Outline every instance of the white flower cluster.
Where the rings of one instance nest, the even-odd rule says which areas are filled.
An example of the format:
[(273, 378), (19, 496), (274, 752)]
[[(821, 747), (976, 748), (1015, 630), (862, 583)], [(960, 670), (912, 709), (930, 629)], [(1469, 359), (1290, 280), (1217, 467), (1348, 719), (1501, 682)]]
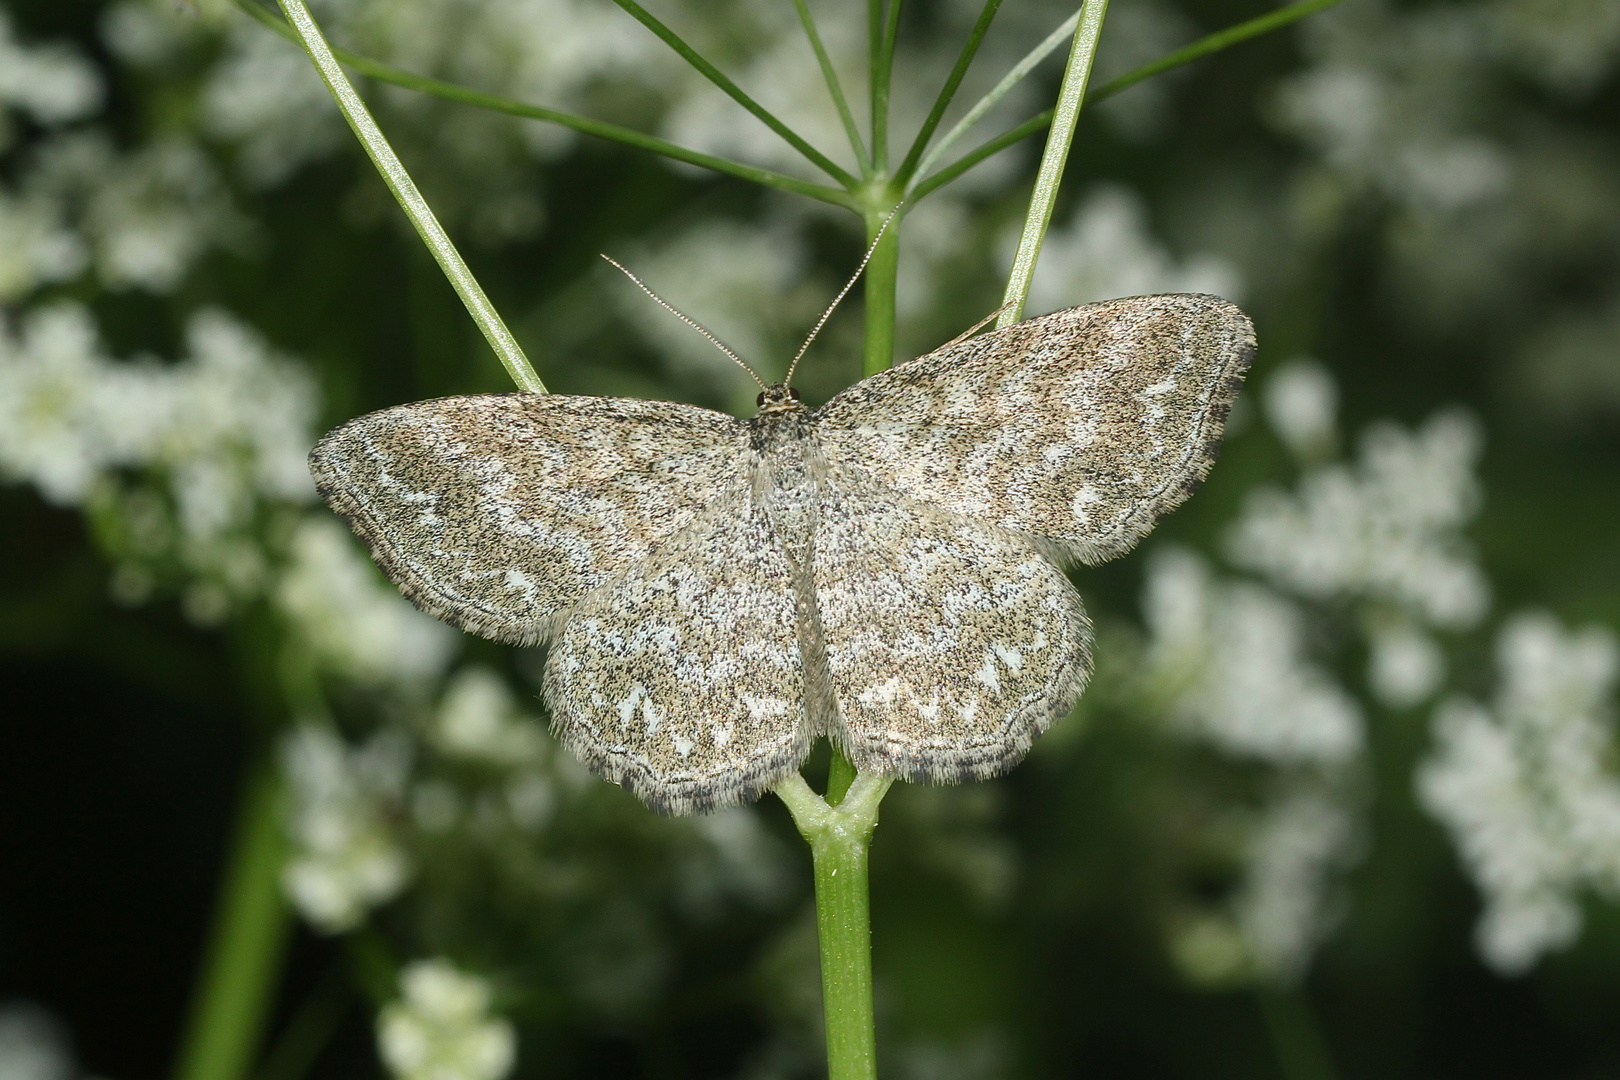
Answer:
[(1307, 627), (1323, 611), (1308, 604), (1347, 603), (1368, 644), (1370, 686), (1376, 698), (1393, 707), (1410, 707), (1432, 696), (1446, 676), (1443, 653), (1424, 627), (1466, 628), (1481, 619), (1489, 599), (1485, 581), (1460, 535), (1481, 500), (1473, 466), (1481, 444), (1477, 424), (1461, 413), (1441, 413), (1414, 434), (1385, 423), (1368, 431), (1355, 464), (1337, 464), (1336, 385), (1322, 364), (1302, 359), (1283, 365), (1263, 388), (1264, 415), (1305, 470), (1296, 493), (1267, 489), (1253, 493), (1227, 539), (1228, 558), (1302, 599), (1291, 599), (1253, 581), (1220, 582), (1206, 562), (1181, 549), (1160, 550), (1148, 563), (1143, 604), (1149, 639), (1142, 670), (1146, 696), (1191, 735), (1234, 757), (1264, 762), (1277, 769), (1278, 791), (1257, 814), (1241, 821), (1243, 875), (1230, 901), (1183, 926), (1172, 949), (1190, 975), (1205, 982), (1247, 977), (1297, 980), (1336, 913), (1337, 876), (1360, 852), (1359, 764), (1366, 739), (1362, 709), (1328, 672), (1311, 662)]
[[(312, 5), (329, 40), (414, 73), (443, 78), (510, 98), (560, 109), (577, 109), (595, 89), (614, 83), (624, 92), (677, 68), (659, 51), (664, 47), (621, 12), (579, 0), (365, 0)], [(244, 175), (262, 186), (278, 185), (300, 167), (346, 146), (349, 136), (323, 85), (298, 47), (241, 18), (226, 36), (224, 55), (209, 74), (202, 92), (203, 121), (209, 132), (238, 142)], [(394, 139), (423, 138), (459, 177), (507, 171), (524, 157), (546, 157), (572, 144), (571, 133), (557, 127), (439, 103), (419, 95), (387, 90), (371, 95), (375, 107), (396, 110), (397, 118), (425, 120), (405, 133), (399, 123), (385, 124)], [(517, 216), (519, 229), (539, 223), (537, 204)], [(454, 124), (433, 120), (445, 108), (454, 109)]]
[(1376, 425), (1365, 433), (1356, 465), (1333, 465), (1308, 472), (1295, 495), (1267, 488), (1253, 494), (1230, 535), (1227, 550), (1233, 563), (1266, 575), (1276, 583), (1313, 600), (1368, 599), (1387, 602), (1432, 625), (1450, 628), (1472, 627), (1484, 614), (1489, 604), (1489, 586), (1458, 533), (1477, 511), (1481, 494), (1472, 469), (1481, 447), (1479, 425), (1466, 413), (1451, 411), (1435, 415), (1418, 432), (1410, 434), (1389, 423)]
[(288, 796), (286, 826), (293, 849), (282, 873), (282, 887), (303, 916), (323, 933), (338, 933), (358, 925), (372, 909), (398, 895), (410, 875), (411, 863), (394, 829), (411, 766), (411, 747), (398, 732), (385, 731), (360, 748), (351, 749), (327, 727), (306, 724), (290, 734), (283, 745), (282, 761)]
[(9, 13), (0, 7), (0, 151), (10, 143), (8, 108), (20, 109), (41, 125), (53, 126), (79, 119), (96, 111), (101, 106), (104, 89), (97, 69), (76, 50), (63, 44), (25, 46), (15, 39)]
[(1278, 796), (1252, 828), (1247, 841), (1245, 877), (1233, 903), (1236, 924), (1246, 948), (1247, 961), (1255, 973), (1270, 980), (1294, 984), (1303, 976), (1311, 954), (1332, 929), (1337, 914), (1337, 875), (1359, 856), (1362, 827), (1357, 815), (1345, 801), (1313, 784), (1305, 784)]
[(294, 639), (321, 666), (362, 684), (406, 686), (423, 684), (441, 675), (460, 642), (453, 629), (416, 610), (382, 577), (341, 522), (319, 512), (301, 520), (290, 538), (286, 565), (276, 585), (273, 599), (294, 632)]
[(1315, 601), (1361, 603), (1362, 629), (1368, 640), (1370, 685), (1377, 699), (1394, 708), (1409, 708), (1432, 696), (1445, 678), (1445, 657), (1424, 626), (1457, 630), (1476, 625), (1489, 605), (1489, 586), (1461, 532), (1477, 511), (1482, 493), (1473, 469), (1482, 442), (1477, 422), (1461, 411), (1440, 412), (1415, 434), (1389, 424), (1374, 425), (1363, 437), (1360, 458), (1353, 466), (1329, 461), (1338, 439), (1334, 418), (1338, 390), (1326, 369), (1315, 360), (1297, 359), (1281, 367), (1263, 387), (1264, 412), (1273, 429), (1306, 469), (1297, 493), (1265, 488), (1251, 494), (1241, 518), (1229, 531), (1227, 549), (1232, 562), (1267, 576), (1276, 584)]
[(1360, 833), (1359, 820), (1345, 800), (1348, 775), (1364, 747), (1364, 722), (1358, 705), (1327, 673), (1307, 659), (1306, 613), (1295, 603), (1251, 582), (1219, 582), (1205, 562), (1182, 548), (1157, 550), (1148, 565), (1143, 608), (1151, 640), (1142, 667), (1146, 687), (1181, 730), (1233, 757), (1263, 762), (1285, 771), (1284, 790), (1257, 814), (1234, 822), (1243, 874), (1227, 902), (1182, 926), (1172, 939), (1171, 952), (1191, 979), (1209, 984), (1252, 978), (1287, 982), (1298, 978), (1333, 921), (1338, 871), (1355, 859)]
[(384, 1007), (378, 1018), (377, 1033), (380, 1056), (396, 1080), (500, 1080), (512, 1070), (516, 1055), (516, 1036), (511, 1022), (491, 1012), (491, 989), (485, 980), (461, 971), (443, 958), (410, 962), (400, 973), (401, 998)]
[(1145, 676), (1158, 693), (1169, 691), (1169, 712), (1185, 730), (1231, 754), (1279, 764), (1341, 764), (1358, 754), (1363, 743), (1362, 720), (1355, 702), (1326, 674), (1305, 659), (1304, 616), (1294, 604), (1258, 585), (1217, 582), (1207, 564), (1185, 549), (1159, 549), (1149, 561), (1144, 596), (1145, 619), (1151, 642), (1145, 661)]
[(60, 1024), (44, 1010), (30, 1004), (13, 1002), (0, 1006), (0, 1080), (76, 1080), (81, 1075), (68, 1044), (68, 1039)]
[(176, 134), (155, 140), (122, 155), (102, 131), (85, 131), (64, 135), (41, 147), (24, 179), (24, 190), (37, 208), (51, 210), (54, 219), (73, 223), (83, 262), (93, 263), (103, 285), (114, 290), (137, 287), (160, 293), (172, 292), (202, 254), (214, 246), (237, 247), (250, 233), (245, 219), (240, 217), (211, 158), (191, 139)]
[[(1148, 224), (1146, 203), (1138, 193), (1119, 185), (1103, 184), (1092, 189), (1067, 225), (1050, 231), (1041, 250), (1041, 257), (1030, 291), (1028, 309), (1034, 315), (1082, 303), (1128, 296), (1173, 292), (1209, 293), (1237, 300), (1242, 298), (1243, 284), (1236, 267), (1221, 257), (1198, 253), (1179, 263), (1152, 234)], [(1019, 239), (1016, 230), (1003, 237), (1003, 262), (1009, 268)]]
[(189, 615), (204, 623), (222, 619), (233, 599), (254, 595), (266, 585), (268, 569), (256, 530), (262, 505), (307, 503), (315, 495), (304, 464), (317, 401), (313, 382), (302, 369), (272, 353), (254, 332), (223, 312), (209, 308), (192, 316), (185, 335), (190, 356), (175, 364), (112, 361), (101, 349), (93, 319), (81, 306), (66, 303), (30, 310), (16, 331), (0, 331), (0, 477), (33, 483), (47, 500), (62, 506), (83, 506), (102, 520), (104, 537), (120, 564), (113, 581), (115, 593), (131, 602), (146, 598), (163, 566), (177, 566), (194, 582), (185, 599)]
[(1478, 12), (1462, 7), (1432, 8), (1398, 17), (1381, 4), (1366, 4), (1313, 21), (1301, 34), (1316, 64), (1286, 81), (1277, 94), (1275, 116), (1282, 126), (1314, 147), (1336, 174), (1353, 184), (1373, 187), (1407, 208), (1428, 215), (1448, 215), (1505, 196), (1515, 179), (1514, 162), (1505, 148), (1467, 123), (1454, 105), (1469, 92), (1479, 92), (1481, 51), (1487, 38)]
[(1418, 789), (1425, 806), (1446, 825), (1487, 902), (1476, 936), (1484, 958), (1504, 975), (1526, 971), (1546, 952), (1572, 942), (1581, 927), (1580, 894), (1587, 889), (1620, 898), (1620, 775), (1615, 774), (1614, 689), (1620, 669), (1620, 648), (1613, 634), (1599, 627), (1570, 633), (1545, 613), (1520, 614), (1504, 625), (1496, 647), (1500, 684), (1491, 707), (1460, 699), (1444, 703), (1434, 717), (1435, 748), (1418, 773)]

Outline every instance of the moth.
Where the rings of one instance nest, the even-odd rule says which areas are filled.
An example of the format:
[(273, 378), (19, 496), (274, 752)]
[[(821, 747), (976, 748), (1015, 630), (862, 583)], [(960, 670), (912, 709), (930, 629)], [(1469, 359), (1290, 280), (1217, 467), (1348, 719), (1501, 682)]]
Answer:
[(354, 419), (324, 436), (309, 457), (320, 495), (351, 524), (390, 579), (422, 610), (482, 637), (546, 649), (543, 694), (558, 739), (596, 772), (665, 814), (701, 813), (756, 798), (801, 765), (817, 737), (829, 737), (858, 768), (916, 781), (954, 782), (1000, 774), (1022, 759), (1035, 737), (1072, 709), (1091, 671), (1092, 628), (1065, 570), (1125, 553), (1206, 476), (1256, 342), (1250, 320), (1217, 296), (1161, 294), (1074, 307), (952, 344), (859, 382), (812, 410), (787, 383), (761, 387), (757, 415), (747, 420), (685, 404), (622, 398), (527, 394), (459, 396), (406, 404)]

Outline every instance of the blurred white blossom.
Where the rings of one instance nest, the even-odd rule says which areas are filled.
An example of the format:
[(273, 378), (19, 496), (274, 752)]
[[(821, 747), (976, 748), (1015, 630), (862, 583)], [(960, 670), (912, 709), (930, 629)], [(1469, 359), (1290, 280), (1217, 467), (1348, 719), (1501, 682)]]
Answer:
[(361, 747), (350, 749), (331, 729), (307, 724), (293, 731), (283, 743), (282, 761), (289, 800), (285, 824), (293, 847), (282, 875), (283, 888), (298, 910), (315, 928), (335, 934), (358, 925), (373, 908), (395, 897), (406, 884), (412, 866), (395, 826), (411, 763), (411, 747), (397, 732), (383, 731)]
[(161, 137), (127, 154), (120, 154), (101, 131), (88, 131), (65, 135), (43, 147), (26, 180), (27, 189), (38, 198), (57, 202), (80, 232), (103, 284), (114, 289), (138, 287), (157, 292), (171, 292), (203, 253), (214, 246), (239, 247), (250, 230), (245, 219), (238, 214), (212, 160), (197, 144), (182, 136)]
[(1332, 451), (1337, 435), (1336, 420), (1338, 397), (1337, 386), (1328, 370), (1318, 361), (1307, 358), (1296, 358), (1279, 367), (1265, 382), (1262, 400), (1267, 421), (1286, 446), (1299, 458), (1306, 461), (1318, 460)]
[(1572, 942), (1581, 928), (1580, 895), (1585, 889), (1620, 898), (1620, 776), (1612, 770), (1615, 757), (1613, 692), (1620, 667), (1620, 645), (1605, 627), (1568, 632), (1545, 613), (1519, 614), (1505, 624), (1496, 645), (1500, 685), (1491, 708), (1458, 698), (1441, 705), (1434, 717), (1435, 748), (1418, 772), (1417, 786), (1424, 805), (1447, 826), (1487, 904), (1476, 934), (1484, 958), (1504, 975), (1526, 971), (1546, 952)]
[(384, 1007), (378, 1017), (377, 1033), (380, 1056), (396, 1080), (500, 1080), (512, 1070), (516, 1055), (516, 1034), (511, 1022), (491, 1012), (491, 989), (485, 980), (461, 971), (444, 959), (412, 961), (400, 973), (401, 998)]
[(101, 471), (124, 463), (107, 428), (104, 389), (113, 364), (102, 352), (95, 324), (84, 307), (63, 303), (30, 311), (15, 331), (9, 326), (0, 329), (0, 475), (34, 484), (48, 501), (65, 506), (82, 503)]
[[(1127, 296), (1179, 292), (1208, 293), (1241, 300), (1243, 283), (1235, 266), (1221, 257), (1197, 253), (1180, 262), (1151, 234), (1145, 201), (1135, 192), (1117, 184), (1102, 184), (1091, 190), (1066, 225), (1052, 229), (1047, 235), (1029, 294), (1028, 312), (1035, 315), (1082, 303)], [(1002, 238), (1003, 265), (1010, 266), (1019, 235), (1015, 229)]]
[(1468, 414), (1455, 410), (1437, 414), (1413, 434), (1389, 423), (1376, 424), (1363, 435), (1359, 460), (1353, 465), (1331, 465), (1307, 473), (1295, 495), (1268, 488), (1251, 494), (1242, 516), (1228, 536), (1227, 551), (1234, 564), (1265, 574), (1278, 584), (1311, 599), (1371, 599), (1400, 605), (1428, 624), (1452, 628), (1471, 627), (1484, 614), (1489, 602), (1489, 586), (1460, 532), (1477, 511), (1481, 493), (1473, 469), (1482, 442), (1478, 423)]
[(81, 238), (67, 226), (60, 200), (37, 194), (14, 197), (0, 189), (0, 302), (14, 301), (24, 297), (39, 285), (73, 278), (88, 265), (88, 252)]
[(69, 1045), (66, 1032), (56, 1020), (42, 1009), (29, 1003), (8, 1002), (0, 1005), (0, 1080), (76, 1080), (81, 1075)]
[(95, 67), (73, 47), (58, 42), (27, 47), (15, 39), (9, 12), (0, 7), (0, 130), (4, 127), (3, 107), (20, 109), (41, 125), (58, 125), (87, 116), (100, 108), (103, 96), (102, 80)]
[(1620, 60), (1620, 6), (1606, 0), (1496, 0), (1486, 6), (1485, 12), (1497, 51), (1505, 61), (1538, 78), (1543, 84), (1573, 97), (1583, 96), (1595, 89)]
[(1144, 616), (1151, 637), (1143, 673), (1152, 694), (1166, 698), (1170, 713), (1184, 729), (1228, 753), (1280, 764), (1338, 764), (1355, 756), (1363, 745), (1362, 718), (1355, 702), (1328, 675), (1305, 659), (1304, 615), (1295, 605), (1253, 583), (1218, 583), (1205, 562), (1184, 549), (1158, 550), (1149, 561), (1144, 592)]
[(1336, 874), (1350, 864), (1357, 853), (1359, 834), (1357, 817), (1344, 805), (1311, 785), (1289, 793), (1270, 806), (1249, 839), (1245, 877), (1235, 901), (1236, 917), (1256, 973), (1273, 981), (1294, 982), (1301, 977), (1313, 951), (1334, 925)]
[(545, 759), (550, 743), (539, 721), (520, 709), (506, 681), (488, 667), (468, 666), (458, 671), (446, 684), (433, 732), (435, 745), (448, 754), (505, 766), (529, 765)]
[(342, 523), (324, 514), (314, 514), (301, 520), (288, 544), (288, 564), (275, 589), (275, 602), (295, 632), (295, 638), (323, 666), (362, 683), (403, 685), (422, 684), (438, 676), (448, 664), (459, 642), (452, 628), (416, 610), (380, 574)]
[(1393, 708), (1408, 708), (1430, 698), (1441, 687), (1446, 674), (1445, 657), (1434, 638), (1406, 620), (1402, 619), (1374, 628), (1369, 634), (1368, 683), (1375, 697), (1384, 704)]
[[(333, 41), (415, 73), (442, 78), (493, 93), (554, 108), (577, 110), (593, 88), (616, 81), (619, 92), (651, 80), (657, 83), (677, 68), (663, 46), (619, 11), (579, 0), (363, 0), (313, 5), (326, 35)], [(251, 183), (274, 187), (302, 167), (349, 145), (350, 137), (320, 80), (299, 47), (240, 18), (226, 36), (224, 57), (211, 70), (202, 94), (203, 123), (212, 133), (238, 142), (242, 170)], [(479, 171), (509, 172), (514, 152), (544, 159), (573, 144), (573, 134), (560, 127), (456, 107), (454, 124), (434, 121), (443, 105), (423, 95), (385, 88), (375, 95), (374, 108), (394, 110), (396, 117), (424, 116), (428, 122), (403, 133), (398, 123), (386, 124), (394, 138), (424, 138), (457, 175), (501, 186), (504, 176), (478, 176)]]

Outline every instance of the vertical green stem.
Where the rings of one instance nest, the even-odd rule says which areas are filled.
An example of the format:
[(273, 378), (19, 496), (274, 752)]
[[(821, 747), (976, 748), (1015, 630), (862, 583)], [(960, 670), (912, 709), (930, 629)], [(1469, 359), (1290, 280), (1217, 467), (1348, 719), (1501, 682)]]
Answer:
[(876, 1062), (868, 882), (868, 850), (877, 823), (879, 805), (893, 779), (860, 773), (838, 806), (830, 806), (795, 772), (777, 790), (811, 848), (814, 866), (818, 935), (822, 973), (829, 1080), (876, 1080)]
[(254, 768), (247, 782), (203, 966), (175, 1071), (176, 1080), (240, 1080), (248, 1074), (262, 1037), (287, 942), (290, 918), (279, 884), (286, 846), (279, 809), (281, 787), (270, 760), (263, 760)]
[(848, 837), (828, 832), (812, 842), (829, 1072), (829, 1080), (867, 1080), (876, 1076), (876, 1062), (868, 891), (868, 837)]
[(998, 329), (1019, 322), (1022, 318), (1037, 259), (1049, 225), (1099, 40), (1108, 0), (1085, 0), (1036, 181), (1030, 207), (1004, 297), (1005, 308), (996, 325)]
[(1298, 990), (1288, 990), (1271, 987), (1259, 987), (1256, 991), (1266, 1026), (1282, 1075), (1288, 1080), (1337, 1080), (1337, 1073), (1309, 1005)]
[(381, 176), (424, 241), (503, 365), (521, 390), (542, 393), (546, 390), (524, 353), (471, 272), (340, 67), (302, 0), (280, 0), (281, 7), (326, 85)]
[[(887, 369), (893, 365), (896, 309), (896, 291), (899, 256), (899, 240), (903, 214), (896, 214), (874, 250), (864, 272), (865, 336), (863, 376), (868, 376)], [(893, 202), (867, 211), (866, 219), (868, 244), (872, 243), (893, 211)]]

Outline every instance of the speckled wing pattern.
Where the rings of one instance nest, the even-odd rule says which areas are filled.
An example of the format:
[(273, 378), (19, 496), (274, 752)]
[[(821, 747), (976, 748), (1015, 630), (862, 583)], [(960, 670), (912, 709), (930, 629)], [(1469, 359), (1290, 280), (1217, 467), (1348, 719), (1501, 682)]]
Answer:
[(1162, 515), (1185, 499), (1214, 463), (1225, 418), (1256, 347), (1251, 322), (1235, 306), (1217, 297), (1187, 294), (1122, 299), (1067, 309), (950, 346), (866, 379), (834, 398), (816, 414), (816, 431), (828, 460), (862, 471), (904, 495), (949, 511), (1043, 538), (1067, 556), (1092, 565), (1128, 551)]
[(797, 636), (794, 570), (784, 555), (766, 513), (740, 482), (659, 552), (588, 596), (573, 610), (547, 660), (545, 697), (561, 740), (594, 771), (623, 786), (662, 813), (690, 813), (755, 798), (804, 761), (814, 733), (805, 716), (804, 672)]
[(722, 489), (737, 483), (746, 470), (747, 427), (735, 418), (689, 405), (631, 399), (516, 394), (452, 397), (407, 404), (358, 418), (326, 434), (309, 456), (319, 492), (366, 543), (385, 572), (418, 607), (465, 630), (508, 643), (533, 644), (550, 637), (562, 616), (587, 593), (634, 564), (687, 526)]
[(544, 692), (558, 736), (595, 771), (664, 813), (702, 812), (756, 797), (801, 765), (815, 737), (831, 736), (861, 768), (940, 783), (994, 775), (1016, 764), (1039, 733), (1072, 708), (1090, 671), (1091, 626), (1062, 566), (1124, 552), (1207, 473), (1255, 341), (1247, 318), (1216, 297), (1158, 295), (1073, 308), (945, 348), (854, 385), (813, 414), (776, 386), (749, 422), (686, 405), (628, 399), (525, 395), (447, 398), (386, 409), (338, 427), (310, 455), (319, 491), (367, 543), (385, 571), (420, 608), (475, 633), (516, 644), (549, 644)]
[(1038, 734), (1073, 707), (1090, 671), (1091, 632), (1080, 598), (1066, 576), (1028, 539), (990, 525), (941, 511), (835, 471), (822, 501), (815, 542), (815, 589), (835, 703), (832, 733), (859, 768), (921, 781), (956, 782), (999, 774), (1020, 760)]

